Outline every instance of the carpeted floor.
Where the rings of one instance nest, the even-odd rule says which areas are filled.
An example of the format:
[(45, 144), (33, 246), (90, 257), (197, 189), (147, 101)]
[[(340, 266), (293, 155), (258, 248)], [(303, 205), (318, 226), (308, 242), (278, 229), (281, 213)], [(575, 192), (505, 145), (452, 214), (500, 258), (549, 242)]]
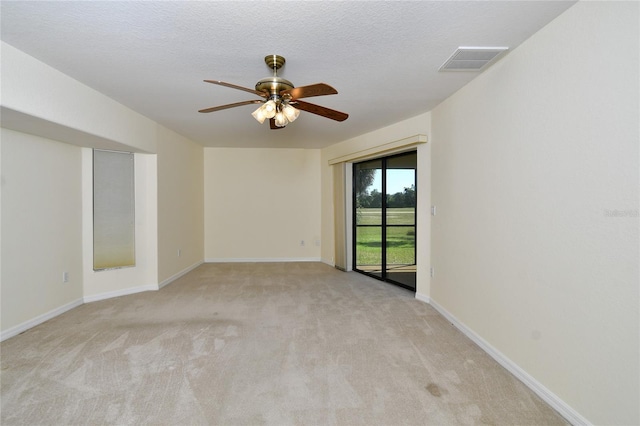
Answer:
[(429, 305), (416, 300), (412, 292), (354, 273), (344, 273), (321, 263), (261, 263), (253, 264), (205, 264), (161, 290), (85, 304), (1, 344), (1, 425), (144, 424), (188, 425), (208, 424), (217, 425), (448, 425), (479, 424), (525, 425), (566, 424), (563, 418), (446, 321)]

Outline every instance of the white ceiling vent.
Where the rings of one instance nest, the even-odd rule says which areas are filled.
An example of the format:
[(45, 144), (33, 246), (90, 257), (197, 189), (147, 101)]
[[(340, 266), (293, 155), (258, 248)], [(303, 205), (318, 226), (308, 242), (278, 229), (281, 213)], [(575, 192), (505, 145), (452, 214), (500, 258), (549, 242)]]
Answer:
[(493, 62), (504, 52), (508, 50), (508, 47), (459, 47), (447, 61), (440, 67), (439, 71), (480, 71)]

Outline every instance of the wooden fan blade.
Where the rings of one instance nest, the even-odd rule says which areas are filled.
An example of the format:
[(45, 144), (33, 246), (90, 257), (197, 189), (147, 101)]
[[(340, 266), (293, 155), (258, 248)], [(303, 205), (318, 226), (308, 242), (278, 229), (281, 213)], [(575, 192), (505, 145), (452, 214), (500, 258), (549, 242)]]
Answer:
[(342, 122), (348, 118), (348, 114), (328, 108), (324, 107), (314, 104), (298, 100), (294, 101), (296, 102), (292, 102), (296, 108), (315, 114), (334, 120)]
[(286, 126), (278, 127), (275, 123), (275, 119), (273, 118), (271, 118), (269, 122), (270, 124), (270, 128), (273, 130), (280, 129), (282, 129)]
[(298, 87), (291, 89), (281, 91), (280, 94), (282, 96), (289, 94), (293, 100), (303, 98), (328, 95), (337, 94), (337, 90), (330, 86), (324, 83), (319, 83), (311, 85)]
[(208, 108), (200, 110), (198, 111), (201, 113), (207, 113), (222, 110), (236, 107), (251, 104), (261, 103), (264, 101), (260, 100), (256, 100), (258, 99), (254, 100), (245, 101), (229, 104), (213, 107)]
[(204, 82), (223, 86), (252, 93), (265, 98), (269, 96), (267, 92), (263, 92), (248, 88), (220, 81), (214, 80), (204, 80)]

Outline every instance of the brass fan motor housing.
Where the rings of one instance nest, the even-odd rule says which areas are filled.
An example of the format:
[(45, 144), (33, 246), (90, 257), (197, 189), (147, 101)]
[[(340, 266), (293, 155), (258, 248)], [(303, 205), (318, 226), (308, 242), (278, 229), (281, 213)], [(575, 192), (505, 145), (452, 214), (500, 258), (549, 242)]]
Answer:
[(294, 85), (289, 81), (279, 77), (275, 76), (273, 77), (269, 77), (262, 79), (255, 84), (255, 89), (260, 92), (265, 92), (269, 93), (270, 97), (275, 95), (279, 95), (281, 91), (286, 90), (293, 89)]
[(286, 62), (285, 58), (279, 55), (269, 55), (264, 58), (266, 65), (274, 71), (274, 75), (260, 80), (255, 86), (256, 91), (269, 93), (270, 97), (275, 97), (279, 96), (280, 92), (284, 90), (289, 90), (295, 87), (290, 81), (277, 76), (277, 72)]

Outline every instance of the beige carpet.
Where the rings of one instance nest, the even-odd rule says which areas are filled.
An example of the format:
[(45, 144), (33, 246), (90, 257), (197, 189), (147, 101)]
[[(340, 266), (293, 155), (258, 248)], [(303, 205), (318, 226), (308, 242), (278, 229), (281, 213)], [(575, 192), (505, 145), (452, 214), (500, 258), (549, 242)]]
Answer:
[(205, 264), (160, 291), (143, 293), (83, 305), (1, 344), (1, 425), (141, 424), (192, 425), (205, 424), (228, 425), (454, 425), (471, 424), (534, 425), (567, 423), (555, 412), (426, 304), (414, 299), (412, 292), (354, 273), (344, 273), (320, 263)]

